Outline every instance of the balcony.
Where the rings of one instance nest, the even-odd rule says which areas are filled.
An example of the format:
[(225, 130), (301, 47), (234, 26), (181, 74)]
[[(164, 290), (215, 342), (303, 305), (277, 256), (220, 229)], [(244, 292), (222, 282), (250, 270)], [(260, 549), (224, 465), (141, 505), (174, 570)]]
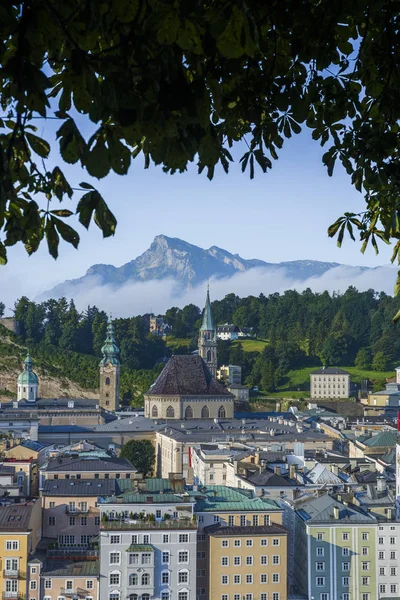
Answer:
[(71, 516), (88, 515), (90, 511), (88, 506), (86, 509), (84, 509), (77, 507), (73, 508), (69, 506), (66, 506), (66, 513)]
[(61, 588), (61, 594), (66, 597), (71, 598), (84, 598), (91, 593), (90, 591), (80, 588), (74, 589), (74, 590), (63, 588)]
[(158, 522), (150, 521), (145, 522), (141, 521), (134, 523), (127, 521), (106, 521), (101, 524), (101, 530), (163, 530), (190, 529), (197, 530), (197, 523), (190, 520), (167, 520)]
[(26, 578), (26, 573), (20, 570), (16, 569), (4, 569), (3, 572), (3, 578), (25, 580)]
[(2, 599), (5, 600), (13, 599), (14, 600), (26, 600), (26, 595), (23, 593), (19, 591), (6, 591), (2, 593)]
[(73, 560), (77, 561), (82, 560), (88, 561), (89, 560), (97, 560), (99, 556), (99, 552), (98, 549), (88, 549), (88, 547), (76, 546), (73, 546), (65, 548), (48, 549), (47, 554), (48, 558), (55, 560)]

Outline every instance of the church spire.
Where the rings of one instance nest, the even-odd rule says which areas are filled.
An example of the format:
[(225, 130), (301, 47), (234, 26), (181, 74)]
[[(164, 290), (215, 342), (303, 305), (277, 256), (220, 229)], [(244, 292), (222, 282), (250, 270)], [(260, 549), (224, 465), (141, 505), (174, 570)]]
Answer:
[(103, 365), (107, 364), (118, 365), (120, 364), (119, 357), (119, 349), (116, 343), (114, 333), (114, 328), (111, 319), (110, 319), (107, 326), (107, 334), (105, 342), (101, 350), (103, 355), (103, 357), (100, 364)]
[(207, 365), (213, 377), (216, 377), (217, 365), (217, 345), (216, 332), (213, 319), (210, 299), (209, 290), (209, 286), (207, 286), (207, 293), (205, 306), (203, 314), (203, 319), (199, 334), (198, 349), (199, 354)]
[(211, 331), (215, 333), (214, 321), (213, 320), (211, 305), (209, 291), (209, 285), (207, 285), (207, 290), (206, 301), (204, 310), (203, 315), (203, 319), (200, 331)]
[(119, 406), (119, 372), (120, 368), (119, 351), (114, 334), (114, 327), (110, 318), (107, 327), (107, 333), (105, 342), (101, 350), (103, 355), (100, 365), (100, 404), (105, 410), (110, 411), (118, 410)]

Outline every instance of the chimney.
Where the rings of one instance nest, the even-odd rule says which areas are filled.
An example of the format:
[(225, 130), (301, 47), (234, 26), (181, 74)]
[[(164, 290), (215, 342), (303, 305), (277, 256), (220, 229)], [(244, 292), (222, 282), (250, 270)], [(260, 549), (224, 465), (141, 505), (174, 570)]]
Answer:
[(377, 491), (380, 492), (384, 492), (386, 488), (386, 482), (384, 478), (385, 477), (378, 477), (377, 480)]
[(295, 479), (296, 471), (296, 466), (293, 464), (291, 464), (289, 468), (289, 473), (290, 479)]
[(338, 475), (338, 471), (339, 471), (338, 465), (331, 465), (331, 471), (334, 475)]
[(334, 506), (333, 509), (333, 516), (335, 520), (339, 520), (339, 508), (338, 506)]
[(281, 467), (279, 466), (275, 466), (274, 469), (274, 473), (278, 475), (281, 475)]

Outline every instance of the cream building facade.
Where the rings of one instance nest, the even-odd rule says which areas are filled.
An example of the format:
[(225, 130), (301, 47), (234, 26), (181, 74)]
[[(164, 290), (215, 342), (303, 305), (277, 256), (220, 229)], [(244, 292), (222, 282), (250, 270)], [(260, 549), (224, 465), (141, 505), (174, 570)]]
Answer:
[(315, 371), (310, 374), (310, 395), (311, 399), (331, 399), (348, 398), (350, 395), (350, 373), (339, 368), (323, 367)]

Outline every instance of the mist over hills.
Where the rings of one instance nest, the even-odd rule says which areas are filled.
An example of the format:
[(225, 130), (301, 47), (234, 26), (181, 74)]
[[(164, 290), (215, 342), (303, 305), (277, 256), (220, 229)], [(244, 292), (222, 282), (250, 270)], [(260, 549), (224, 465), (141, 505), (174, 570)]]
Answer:
[[(157, 281), (166, 279), (175, 281), (180, 287), (187, 290), (195, 287), (210, 279), (230, 278), (236, 275), (255, 269), (267, 269), (271, 276), (278, 274), (299, 282), (322, 276), (332, 269), (342, 266), (338, 263), (309, 260), (290, 261), (278, 263), (271, 263), (257, 259), (246, 259), (215, 246), (208, 249), (204, 249), (177, 238), (171, 238), (164, 235), (158, 235), (147, 250), (143, 254), (119, 267), (105, 264), (96, 264), (89, 268), (84, 276), (61, 283), (43, 294), (43, 297), (74, 297), (74, 293), (95, 281), (97, 286), (108, 286), (115, 291), (130, 283)], [(359, 273), (370, 269), (364, 267), (354, 267)]]

